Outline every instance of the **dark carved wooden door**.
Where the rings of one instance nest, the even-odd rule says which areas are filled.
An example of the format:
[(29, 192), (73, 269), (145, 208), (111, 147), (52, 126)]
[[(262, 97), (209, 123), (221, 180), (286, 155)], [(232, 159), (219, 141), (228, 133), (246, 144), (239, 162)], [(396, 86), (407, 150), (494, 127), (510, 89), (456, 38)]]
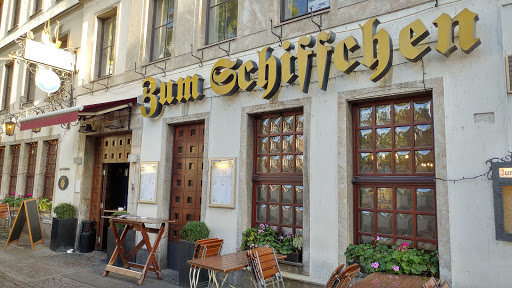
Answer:
[(175, 220), (174, 224), (170, 225), (169, 234), (169, 239), (176, 243), (181, 237), (180, 232), (183, 225), (191, 221), (199, 221), (201, 212), (202, 181), (203, 169), (204, 135), (204, 122), (177, 126), (176, 125), (175, 130), (172, 170), (172, 181), (170, 211), (169, 220)]

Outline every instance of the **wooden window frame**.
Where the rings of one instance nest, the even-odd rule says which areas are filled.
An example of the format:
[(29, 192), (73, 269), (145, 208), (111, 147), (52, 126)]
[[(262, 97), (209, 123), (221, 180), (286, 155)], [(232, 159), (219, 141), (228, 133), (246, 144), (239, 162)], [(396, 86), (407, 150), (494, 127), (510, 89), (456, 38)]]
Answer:
[(9, 63), (4, 65), (5, 71), (4, 82), (5, 80), (4, 87), (4, 92), (2, 106), (2, 110), (6, 110), (9, 111), (10, 109), (10, 105), (12, 88), (13, 80), (14, 64), (15, 63), (11, 62)]
[(20, 0), (15, 0), (13, 1), (12, 18), (12, 22), (11, 29), (18, 27), (20, 19), (20, 15), (21, 11), (20, 6)]
[[(152, 40), (151, 44), (150, 57), (151, 61), (155, 61), (166, 58), (171, 57), (171, 53), (169, 51), (169, 55), (159, 58), (155, 58), (154, 52), (156, 31), (158, 29), (165, 29), (167, 33), (168, 29), (169, 28), (164, 28), (170, 23), (172, 23), (171, 33), (174, 34), (174, 14), (172, 20), (166, 19), (167, 22), (162, 23), (158, 24), (156, 22), (157, 2), (164, 1), (170, 2), (172, 1), (172, 4), (175, 9), (176, 2), (175, 0), (158, 0), (154, 0), (153, 18), (152, 35)], [(174, 13), (176, 12), (176, 8), (175, 10), (174, 8)], [(156, 26), (159, 25), (158, 27)], [(174, 36), (173, 34), (172, 37)]]
[[(354, 144), (353, 148), (354, 194), (354, 243), (360, 243), (360, 236), (370, 236), (375, 240), (377, 236), (392, 239), (394, 245), (398, 239), (414, 241), (413, 247), (418, 248), (418, 241), (432, 243), (437, 247), (438, 243), (437, 228), (437, 200), (435, 180), (435, 136), (433, 100), (431, 94), (413, 96), (375, 101), (361, 102), (353, 105), (353, 138)], [(431, 150), (434, 156), (433, 161), (434, 165), (433, 172), (415, 173), (415, 152), (423, 150)], [(434, 239), (417, 237), (417, 215), (434, 216)], [(417, 210), (417, 196), (416, 189), (434, 189), (434, 212)], [(418, 125), (432, 125), (432, 147), (415, 147), (415, 132), (414, 127)], [(396, 173), (395, 156), (396, 151), (411, 151), (412, 173)], [(412, 188), (412, 210), (396, 210), (396, 188)], [(413, 222), (413, 236), (402, 236), (397, 234), (396, 214), (411, 214)], [(404, 126), (411, 126), (411, 148), (395, 148), (395, 128)], [(409, 122), (401, 124), (396, 124), (394, 114), (394, 104), (404, 103), (408, 101), (411, 105), (411, 118)], [(431, 121), (414, 121), (414, 102), (430, 101)], [(392, 213), (392, 234), (386, 234), (378, 233), (377, 213)], [(377, 149), (376, 128), (391, 128), (391, 148)], [(378, 209), (378, 193), (377, 188), (392, 188), (392, 209)], [(391, 173), (377, 173), (377, 152), (391, 152)], [(382, 125), (376, 125), (376, 107), (381, 105), (391, 105), (390, 124)], [(373, 153), (373, 173), (363, 173), (359, 171), (359, 153)], [(360, 211), (373, 212), (373, 233), (360, 231)], [(363, 187), (373, 188), (373, 208), (360, 208), (360, 190)], [(359, 130), (367, 130), (372, 129), (372, 149), (359, 149)], [(372, 107), (372, 126), (359, 126), (359, 120), (360, 114), (358, 109)]]
[(32, 72), (28, 66), (30, 64), (25, 64), (27, 65), (26, 72), (26, 84), (25, 82), (26, 92), (25, 101), (26, 103), (33, 102), (35, 99), (36, 88), (35, 79), (35, 73)]
[[(227, 25), (225, 25), (223, 39), (214, 42), (210, 42), (209, 39), (210, 33), (209, 33), (211, 13), (212, 8), (219, 7), (217, 6), (225, 5), (225, 21), (227, 24), (227, 3), (231, 1), (239, 1), (237, 0), (221, 0), (224, 2), (211, 6), (211, 0), (207, 0), (206, 22), (205, 45), (209, 45), (225, 41), (231, 39), (235, 38), (238, 36), (237, 35), (227, 38), (227, 33), (226, 28), (227, 30)], [(235, 34), (238, 34), (238, 22), (237, 25), (237, 33)], [(238, 10), (237, 12), (237, 22), (238, 20)], [(237, 11), (238, 9), (238, 4), (237, 6)]]
[(21, 145), (20, 144), (16, 144), (11, 146), (11, 167), (9, 185), (9, 195), (13, 195), (13, 193), (16, 193), (16, 189), (17, 179), (18, 175)]
[[(309, 11), (309, 0), (306, 0), (308, 5), (307, 13), (299, 15), (290, 18), (286, 18), (285, 15), (285, 10), (286, 0), (280, 0), (280, 14), (281, 22), (283, 22), (302, 17), (311, 13), (311, 11)], [(331, 3), (330, 2), (334, 0), (329, 0), (329, 7), (327, 7), (312, 11), (314, 13), (318, 12), (319, 11), (330, 9), (331, 5)]]
[[(44, 176), (44, 186), (43, 197), (46, 197), (53, 200), (53, 195), (54, 189), (57, 159), (58, 147), (58, 140), (52, 140), (47, 142), (46, 164)], [(54, 156), (54, 160), (53, 162), (52, 156)], [(56, 147), (53, 149), (51, 148)], [(48, 184), (51, 183), (51, 185)]]
[(35, 175), (37, 160), (37, 149), (38, 145), (37, 141), (32, 143), (28, 143), (28, 147), (27, 170), (26, 176), (25, 193), (25, 197), (30, 197), (34, 195), (34, 187)]
[[(103, 50), (109, 49), (109, 53), (112, 61), (114, 61), (117, 33), (117, 10), (107, 16), (98, 19), (100, 23), (101, 29), (99, 36), (99, 40), (98, 50), (99, 54), (98, 59), (98, 72), (97, 77), (100, 78), (111, 76), (114, 72), (106, 71), (105, 70), (105, 74), (102, 74), (103, 70), (102, 64), (103, 56)], [(106, 22), (112, 19), (114, 21), (112, 45), (104, 47), (104, 41), (103, 43), (105, 32), (106, 26)], [(116, 69), (115, 68), (115, 64), (114, 62), (112, 70)]]
[[(252, 181), (252, 227), (262, 224), (277, 227), (280, 232), (283, 227), (292, 229), (295, 236), (297, 229), (303, 229), (303, 225), (296, 225), (295, 213), (292, 213), (291, 225), (285, 225), (281, 223), (273, 223), (257, 221), (257, 204), (274, 205), (278, 205), (279, 209), (279, 219), (282, 220), (282, 206), (289, 206), (294, 209), (297, 207), (304, 207), (304, 203), (297, 203), (295, 187), (300, 185), (304, 194), (303, 178), (303, 172), (295, 172), (296, 163), (295, 156), (293, 162), (294, 172), (286, 173), (282, 172), (282, 161), (280, 165), (281, 172), (277, 173), (263, 172), (258, 172), (258, 157), (263, 155), (268, 157), (273, 156), (279, 156), (281, 160), (283, 155), (304, 155), (304, 146), (302, 152), (296, 152), (296, 135), (304, 135), (304, 129), (298, 133), (296, 130), (296, 115), (304, 115), (303, 109), (298, 110), (287, 111), (264, 114), (254, 117), (254, 161)], [(293, 116), (293, 133), (283, 133), (283, 120), (280, 121), (280, 133), (270, 134), (270, 119), (278, 117), (282, 118), (286, 116)], [(270, 202), (270, 196), (267, 196), (267, 201), (258, 201), (257, 196), (258, 185), (267, 185), (267, 193), (271, 193), (269, 185), (279, 185), (279, 202)], [(292, 185), (293, 201), (290, 203), (282, 202), (282, 186)], [(283, 136), (289, 136), (293, 134), (292, 147), (292, 152), (286, 153), (282, 153), (282, 142)], [(270, 153), (270, 138), (280, 136), (280, 153)], [(259, 137), (259, 120), (269, 119), (269, 132), (262, 137)], [(258, 153), (258, 139), (268, 137), (268, 153)], [(270, 220), (270, 211), (268, 208), (266, 218)], [(267, 163), (267, 171), (269, 171), (270, 165), (270, 158)]]

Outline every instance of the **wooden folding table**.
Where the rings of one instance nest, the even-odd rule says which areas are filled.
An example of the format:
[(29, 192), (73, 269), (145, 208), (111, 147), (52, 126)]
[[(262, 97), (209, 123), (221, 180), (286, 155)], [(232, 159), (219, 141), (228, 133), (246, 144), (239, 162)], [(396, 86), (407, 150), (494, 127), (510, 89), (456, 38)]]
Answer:
[[(175, 222), (165, 219), (160, 219), (136, 216), (123, 215), (119, 216), (103, 216), (103, 218), (110, 219), (110, 224), (116, 243), (116, 247), (112, 256), (107, 265), (103, 276), (108, 276), (110, 272), (116, 273), (139, 279), (138, 285), (142, 285), (147, 274), (148, 270), (156, 273), (157, 279), (162, 280), (161, 270), (154, 255), (157, 249), (165, 230), (165, 223)], [(129, 230), (140, 231), (142, 235), (143, 239), (137, 244), (133, 250), (126, 254), (122, 246)], [(149, 254), (145, 266), (128, 261), (134, 257), (139, 250), (146, 245)], [(124, 265), (124, 269), (113, 265), (118, 255), (120, 255)], [(121, 235), (118, 234), (115, 224), (121, 224), (126, 225)], [(153, 233), (158, 235), (152, 246), (149, 238), (148, 233)], [(161, 225), (159, 229), (146, 227), (147, 224)], [(141, 272), (131, 270), (131, 268), (141, 269)]]

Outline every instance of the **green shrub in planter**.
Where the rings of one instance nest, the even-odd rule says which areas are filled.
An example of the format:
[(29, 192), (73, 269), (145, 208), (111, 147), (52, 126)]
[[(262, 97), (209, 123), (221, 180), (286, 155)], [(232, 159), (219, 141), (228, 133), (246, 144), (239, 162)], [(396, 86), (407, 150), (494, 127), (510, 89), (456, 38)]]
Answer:
[(187, 240), (185, 241), (195, 242), (199, 240), (206, 239), (209, 237), (210, 231), (206, 224), (204, 222), (198, 221), (191, 221), (193, 222), (189, 222), (182, 227), (181, 233), (182, 239)]
[(75, 218), (76, 213), (76, 209), (72, 204), (68, 203), (59, 203), (54, 209), (54, 213), (56, 214), (56, 218), (63, 219), (70, 219)]

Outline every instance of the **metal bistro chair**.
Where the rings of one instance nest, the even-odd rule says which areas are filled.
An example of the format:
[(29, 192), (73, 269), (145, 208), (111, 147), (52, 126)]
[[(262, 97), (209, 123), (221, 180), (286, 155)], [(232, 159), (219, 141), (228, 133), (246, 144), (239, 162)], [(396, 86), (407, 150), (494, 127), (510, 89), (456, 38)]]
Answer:
[(352, 281), (360, 270), (361, 269), (358, 264), (353, 264), (353, 265), (346, 267), (341, 273), (339, 278), (339, 282), (337, 286), (334, 287), (338, 288), (344, 288), (349, 287)]
[[(200, 258), (205, 258), (220, 255), (223, 243), (223, 239), (213, 238), (209, 239), (200, 240), (196, 241), (194, 252), (193, 259)], [(189, 281), (190, 287), (198, 287), (198, 284), (201, 267), (191, 265), (189, 272)], [(218, 285), (214, 271), (208, 271), (209, 277), (208, 285), (213, 281), (218, 288)]]
[(285, 287), (284, 283), (277, 260), (273, 248), (256, 248), (247, 252), (247, 254), (250, 266), (254, 279), (256, 287), (261, 288), (266, 287), (272, 283), (272, 287)]
[(10, 230), (11, 224), (11, 217), (9, 205), (8, 203), (4, 203), (0, 204), (0, 218), (4, 218), (8, 219), (8, 226), (7, 226)]

